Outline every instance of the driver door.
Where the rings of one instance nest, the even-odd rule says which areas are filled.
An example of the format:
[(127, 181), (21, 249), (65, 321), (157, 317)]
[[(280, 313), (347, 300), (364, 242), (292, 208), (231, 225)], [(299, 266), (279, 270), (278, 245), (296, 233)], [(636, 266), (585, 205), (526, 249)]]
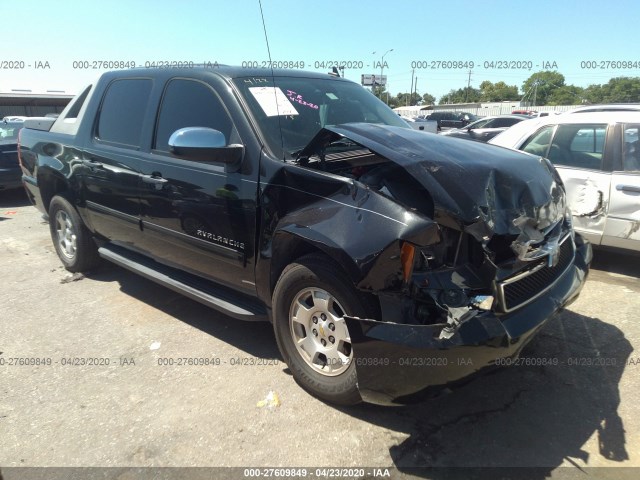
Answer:
[(167, 83), (161, 100), (151, 152), (142, 160), (140, 198), (145, 250), (159, 262), (186, 270), (199, 276), (255, 294), (251, 265), (248, 259), (253, 257), (256, 217), (255, 200), (257, 187), (254, 179), (240, 169), (228, 172), (224, 164), (207, 159), (197, 160), (182, 158), (169, 152), (168, 139), (176, 130), (187, 127), (207, 127), (220, 131), (225, 137), (227, 144), (242, 143), (229, 114), (218, 94), (210, 85), (199, 80), (176, 78)]

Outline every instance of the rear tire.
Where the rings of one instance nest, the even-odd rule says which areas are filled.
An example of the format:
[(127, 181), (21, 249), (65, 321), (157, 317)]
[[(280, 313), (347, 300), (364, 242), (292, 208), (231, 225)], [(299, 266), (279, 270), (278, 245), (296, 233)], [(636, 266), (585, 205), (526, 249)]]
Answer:
[(351, 282), (338, 266), (322, 255), (313, 254), (305, 256), (285, 268), (276, 285), (273, 295), (273, 319), (275, 335), (279, 348), (295, 379), (302, 387), (317, 397), (335, 404), (353, 405), (362, 402), (357, 386), (357, 377), (351, 344), (351, 338), (343, 315), (371, 318), (374, 313), (373, 303), (354, 288)]
[(49, 223), (51, 236), (57, 253), (65, 268), (72, 272), (83, 272), (91, 269), (98, 265), (100, 261), (96, 245), (90, 233), (84, 224), (77, 211), (69, 201), (61, 195), (52, 198), (49, 209)]

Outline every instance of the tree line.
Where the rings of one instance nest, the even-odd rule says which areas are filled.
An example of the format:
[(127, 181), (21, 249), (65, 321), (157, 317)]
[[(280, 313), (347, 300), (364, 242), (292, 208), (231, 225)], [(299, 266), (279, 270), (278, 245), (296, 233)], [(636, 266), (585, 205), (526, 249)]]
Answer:
[[(515, 85), (508, 85), (502, 81), (495, 82), (483, 81), (478, 88), (468, 87), (453, 89), (438, 99), (438, 105), (461, 103), (470, 103), (510, 101), (526, 101), (535, 106), (572, 105), (587, 103), (595, 104), (606, 103), (640, 103), (640, 77), (618, 77), (610, 79), (607, 83), (590, 85), (585, 88), (566, 84), (564, 75), (556, 71), (543, 71), (532, 74), (523, 84), (520, 89)], [(384, 101), (392, 108), (410, 105), (436, 105), (436, 97), (427, 93), (421, 95), (416, 92), (407, 92), (390, 95), (383, 86), (373, 88), (373, 93)]]

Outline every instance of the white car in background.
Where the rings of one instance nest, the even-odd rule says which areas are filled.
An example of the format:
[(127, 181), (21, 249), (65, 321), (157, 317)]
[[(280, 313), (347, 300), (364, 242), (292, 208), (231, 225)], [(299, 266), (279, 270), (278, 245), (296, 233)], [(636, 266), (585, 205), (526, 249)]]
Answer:
[(568, 111), (565, 113), (581, 113), (604, 112), (633, 111), (640, 111), (640, 104), (628, 103), (630, 104), (599, 104), (582, 106)]
[(492, 139), (487, 143), (546, 157), (555, 165), (566, 187), (567, 197), (573, 218), (574, 228), (594, 244), (636, 250), (640, 250), (640, 111), (610, 111), (606, 112), (555, 115), (520, 122)]
[(486, 142), (515, 124), (526, 120), (528, 117), (524, 115), (500, 115), (481, 118), (459, 129), (450, 129), (441, 133), (441, 135), (456, 138), (460, 138), (487, 143)]

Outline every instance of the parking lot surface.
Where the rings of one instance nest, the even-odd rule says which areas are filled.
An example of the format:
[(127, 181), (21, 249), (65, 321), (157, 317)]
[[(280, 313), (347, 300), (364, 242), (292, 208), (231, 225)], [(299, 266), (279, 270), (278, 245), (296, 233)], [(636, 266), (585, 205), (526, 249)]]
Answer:
[(444, 478), (448, 467), (537, 467), (521, 471), (534, 478), (578, 478), (588, 472), (599, 478), (636, 478), (640, 464), (640, 317), (640, 261), (637, 256), (596, 250), (592, 271), (579, 300), (548, 324), (526, 349), (520, 363), (475, 380), (447, 394), (418, 405), (394, 408), (365, 405), (353, 408), (335, 408), (316, 399), (297, 386), (280, 357), (270, 324), (238, 322), (110, 263), (85, 276), (64, 271), (54, 251), (46, 223), (21, 192), (0, 192), (0, 258), (2, 287), (0, 291), (0, 479), (20, 478), (16, 467), (290, 467), (365, 467), (370, 478), (374, 467), (389, 468), (392, 476)]

